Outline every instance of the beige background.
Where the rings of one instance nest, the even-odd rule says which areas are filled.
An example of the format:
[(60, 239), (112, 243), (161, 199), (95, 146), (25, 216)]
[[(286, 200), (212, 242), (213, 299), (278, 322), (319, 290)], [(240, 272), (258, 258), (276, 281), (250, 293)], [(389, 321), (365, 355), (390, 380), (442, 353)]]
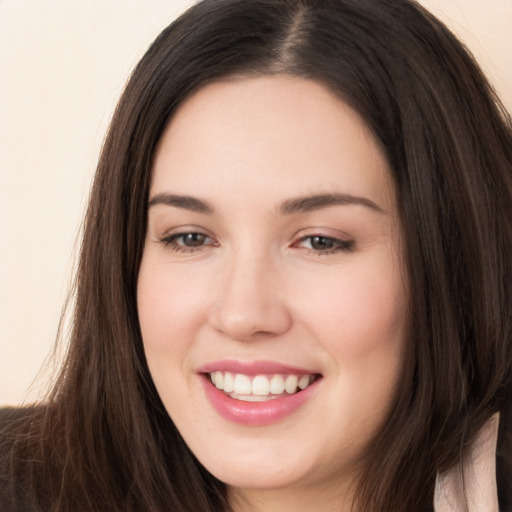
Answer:
[[(109, 119), (127, 76), (150, 42), (177, 14), (193, 2), (186, 0), (0, 0), (0, 404), (15, 404), (35, 399), (46, 382), (47, 372), (34, 379), (52, 349), (62, 307), (71, 278), (78, 230), (96, 160)], [(467, 43), (480, 61), (508, 108), (512, 107), (512, 0), (423, 0), (422, 3), (447, 22)]]

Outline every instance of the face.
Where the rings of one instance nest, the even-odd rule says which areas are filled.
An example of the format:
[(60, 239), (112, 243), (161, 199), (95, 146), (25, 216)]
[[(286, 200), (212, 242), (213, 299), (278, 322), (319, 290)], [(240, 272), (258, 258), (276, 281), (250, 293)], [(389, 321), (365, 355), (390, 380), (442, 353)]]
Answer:
[(359, 460), (385, 420), (396, 390), (403, 359), (406, 294), (400, 259), (400, 229), (387, 161), (359, 115), (319, 84), (304, 79), (276, 76), (219, 82), (204, 87), (182, 105), (166, 129), (156, 155), (151, 183), (147, 235), (138, 284), (138, 307), (144, 346), (152, 378), (167, 410), (191, 450), (211, 473), (229, 485), (235, 494), (302, 492), (309, 497), (316, 489), (341, 488), (356, 479)]

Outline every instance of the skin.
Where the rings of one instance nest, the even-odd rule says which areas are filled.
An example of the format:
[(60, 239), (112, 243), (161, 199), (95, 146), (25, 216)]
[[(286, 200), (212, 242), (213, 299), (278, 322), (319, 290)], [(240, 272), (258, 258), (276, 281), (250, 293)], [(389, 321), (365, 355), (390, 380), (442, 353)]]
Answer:
[[(317, 82), (285, 76), (232, 79), (205, 86), (183, 103), (163, 134), (154, 163), (150, 199), (164, 193), (191, 196), (209, 204), (214, 212), (197, 212), (184, 207), (159, 203), (149, 206), (147, 235), (138, 284), (138, 307), (145, 350), (151, 374), (163, 403), (191, 450), (211, 473), (228, 484), (230, 500), (236, 510), (349, 510), (366, 448), (383, 424), (392, 404), (403, 363), (407, 287), (401, 264), (401, 233), (388, 165), (372, 134), (354, 111)], [(260, 360), (274, 361), (314, 371), (322, 376), (309, 400), (286, 418), (266, 426), (239, 425), (220, 416), (206, 398), (198, 369), (205, 364), (227, 358), (245, 361)], [(369, 204), (333, 204), (309, 211), (281, 212), (283, 203), (298, 197), (332, 193), (351, 194)], [(178, 233), (203, 233), (192, 248)], [(314, 234), (330, 238), (323, 245), (313, 244)]]

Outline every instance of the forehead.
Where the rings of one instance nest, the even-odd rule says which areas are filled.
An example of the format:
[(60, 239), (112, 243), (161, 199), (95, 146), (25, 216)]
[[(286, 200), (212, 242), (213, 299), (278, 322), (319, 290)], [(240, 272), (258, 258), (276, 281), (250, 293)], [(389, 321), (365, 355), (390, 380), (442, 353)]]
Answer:
[(232, 198), (242, 198), (246, 195), (254, 196), (257, 191), (264, 191), (266, 200), (276, 199), (287, 191), (292, 195), (335, 191), (357, 195), (366, 195), (382, 205), (384, 209), (391, 209), (394, 196), (387, 162), (375, 139), (361, 117), (351, 108), (322, 85), (311, 80), (279, 75), (216, 82), (205, 86), (182, 104), (168, 125), (158, 147), (153, 171), (152, 194), (170, 189), (187, 194), (221, 195), (230, 192)]

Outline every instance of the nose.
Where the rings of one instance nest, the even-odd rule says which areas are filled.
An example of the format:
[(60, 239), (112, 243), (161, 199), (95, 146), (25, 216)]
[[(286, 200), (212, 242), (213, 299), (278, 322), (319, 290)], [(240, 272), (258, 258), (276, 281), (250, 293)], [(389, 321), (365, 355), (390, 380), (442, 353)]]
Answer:
[(209, 320), (211, 326), (230, 338), (239, 341), (247, 341), (262, 337), (276, 336), (284, 333), (291, 327), (292, 319), (287, 303), (286, 293), (282, 286), (282, 276), (276, 265), (263, 256), (237, 254), (227, 266), (222, 276), (217, 300), (210, 309)]

